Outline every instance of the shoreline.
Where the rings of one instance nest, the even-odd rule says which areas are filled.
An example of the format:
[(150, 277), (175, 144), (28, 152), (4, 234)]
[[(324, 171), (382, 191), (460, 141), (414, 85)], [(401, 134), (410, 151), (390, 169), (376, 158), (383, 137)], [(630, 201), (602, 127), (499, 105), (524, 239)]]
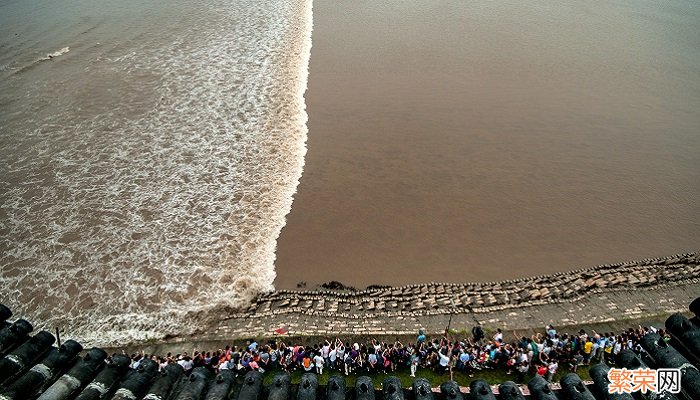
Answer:
[(575, 326), (612, 323), (617, 321), (654, 319), (661, 315), (687, 311), (687, 305), (700, 294), (700, 252), (606, 265), (567, 272), (498, 282), (463, 284), (424, 284), (354, 291), (317, 290), (313, 291), (281, 290), (261, 295), (247, 309), (221, 314), (217, 320), (187, 336), (172, 335), (144, 343), (130, 343), (125, 348), (158, 345), (189, 346), (198, 343), (214, 343), (254, 337), (260, 339), (276, 337), (273, 331), (279, 328), (288, 328), (288, 337), (298, 337), (333, 335), (374, 336), (395, 336), (414, 335), (420, 328), (431, 334), (443, 332), (449, 323), (451, 330), (469, 332), (472, 326), (479, 324), (488, 329), (537, 329), (551, 323), (557, 326)]

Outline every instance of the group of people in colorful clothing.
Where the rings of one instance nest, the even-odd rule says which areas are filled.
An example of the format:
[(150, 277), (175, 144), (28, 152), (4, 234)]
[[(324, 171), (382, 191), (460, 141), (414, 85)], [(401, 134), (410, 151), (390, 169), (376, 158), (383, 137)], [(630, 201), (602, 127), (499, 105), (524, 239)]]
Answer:
[(362, 374), (391, 373), (399, 369), (410, 371), (410, 375), (414, 377), (418, 369), (429, 369), (438, 374), (466, 373), (473, 377), (474, 371), (486, 369), (500, 369), (516, 376), (515, 380), (522, 382), (530, 374), (537, 374), (551, 380), (562, 365), (575, 372), (578, 367), (593, 362), (606, 362), (613, 364), (616, 356), (621, 351), (628, 348), (639, 352), (644, 351), (639, 344), (640, 338), (650, 331), (658, 332), (664, 337), (668, 337), (664, 330), (651, 327), (640, 327), (615, 334), (581, 330), (576, 334), (559, 333), (553, 326), (549, 325), (544, 330), (529, 337), (513, 332), (512, 340), (506, 340), (500, 328), (487, 338), (480, 326), (473, 327), (471, 337), (453, 339), (451, 333), (430, 339), (421, 330), (414, 341), (404, 344), (399, 339), (389, 342), (373, 339), (366, 343), (338, 338), (329, 339), (309, 345), (291, 344), (276, 340), (261, 344), (249, 339), (245, 345), (234, 347), (229, 346), (212, 352), (198, 351), (160, 357), (137, 354), (132, 355), (132, 367), (137, 367), (140, 360), (147, 357), (157, 360), (163, 368), (170, 363), (177, 362), (188, 372), (197, 366), (204, 366), (214, 372), (225, 369), (240, 371), (299, 370), (321, 374), (328, 369), (346, 374)]

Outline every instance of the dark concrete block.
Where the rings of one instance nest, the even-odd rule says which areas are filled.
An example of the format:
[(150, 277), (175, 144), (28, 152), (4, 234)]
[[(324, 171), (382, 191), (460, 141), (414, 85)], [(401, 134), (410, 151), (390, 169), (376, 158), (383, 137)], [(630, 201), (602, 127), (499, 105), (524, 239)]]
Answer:
[(422, 378), (418, 378), (413, 381), (412, 385), (412, 389), (413, 395), (415, 400), (434, 400), (434, 396), (432, 391), (430, 382), (426, 379)]
[[(212, 379), (213, 375), (209, 370), (204, 367), (194, 368), (187, 379), (187, 383), (183, 386), (181, 391), (176, 395), (176, 400), (199, 400)], [(262, 376), (259, 380), (258, 391), (262, 386)], [(257, 400), (259, 397), (252, 397), (251, 400)]]
[(541, 376), (537, 375), (528, 382), (528, 387), (530, 391), (531, 398), (534, 400), (558, 400), (558, 398), (554, 392), (551, 388), (549, 383)]
[(301, 378), (297, 394), (297, 400), (316, 400), (317, 396), (318, 384), (317, 376), (313, 373), (304, 373)]
[(104, 398), (108, 392), (128, 370), (132, 360), (127, 355), (116, 355), (112, 357), (111, 363), (107, 364), (105, 368), (103, 368), (97, 376), (78, 396), (75, 400), (100, 400)]
[(499, 391), (498, 400), (525, 400), (524, 396), (518, 385), (511, 381), (503, 382), (499, 387)]
[(326, 389), (326, 400), (345, 400), (346, 396), (346, 383), (344, 377), (337, 375), (329, 378), (329, 380)]
[(72, 368), (67, 373), (63, 375), (47, 389), (43, 392), (39, 398), (41, 400), (63, 400), (72, 397), (82, 387), (93, 379), (105, 364), (104, 360), (107, 358), (107, 354), (104, 350), (97, 348), (91, 348), (83, 358), (78, 360)]
[(52, 382), (56, 375), (71, 366), (77, 356), (83, 348), (79, 343), (72, 340), (67, 340), (63, 345), (58, 348), (53, 347), (38, 364), (33, 367), (26, 373), (9, 385), (7, 389), (2, 392), (4, 399), (33, 399), (46, 390), (49, 383)]
[(259, 400), (262, 393), (263, 374), (257, 371), (250, 371), (244, 376), (244, 381), (238, 396), (238, 400)]
[(140, 362), (137, 369), (133, 369), (129, 370), (117, 387), (116, 391), (111, 400), (128, 400), (141, 399), (145, 394), (148, 388), (157, 374), (159, 369), (159, 365), (156, 361), (149, 359), (145, 359)]
[(47, 331), (41, 331), (35, 335), (14, 350), (7, 356), (0, 360), (0, 385), (9, 382), (13, 382), (15, 378), (33, 366), (37, 359), (49, 350), (55, 341), (55, 337)]
[(491, 389), (489, 384), (484, 380), (478, 379), (470, 382), (470, 400), (497, 400)]
[(184, 371), (183, 367), (176, 363), (170, 363), (157, 375), (153, 384), (144, 396), (144, 400), (163, 400), (167, 399), (173, 388), (180, 379), (184, 375)]
[(15, 348), (28, 339), (28, 334), (33, 330), (33, 326), (27, 321), (23, 319), (19, 319), (9, 326), (6, 326), (0, 329), (0, 356), (4, 356), (6, 355)]
[(372, 379), (366, 376), (361, 376), (357, 378), (355, 386), (355, 400), (375, 400), (375, 392), (373, 384)]
[(227, 400), (236, 378), (236, 373), (231, 370), (223, 370), (216, 375), (216, 376), (210, 384), (204, 400)]
[(560, 380), (561, 388), (562, 386), (561, 393), (566, 400), (597, 400), (585, 385), (576, 373), (569, 373)]
[(382, 384), (383, 392), (383, 400), (404, 400), (404, 394), (401, 385), (400, 380), (397, 378), (392, 376), (385, 379)]
[(441, 400), (462, 400), (465, 398), (461, 392), (459, 387), (456, 382), (452, 381), (447, 381), (440, 385), (441, 395)]
[(700, 373), (697, 368), (693, 367), (687, 359), (680, 354), (677, 350), (670, 346), (657, 334), (653, 333), (649, 333), (642, 338), (641, 343), (642, 347), (647, 351), (649, 356), (654, 360), (656, 367), (669, 368), (679, 368), (682, 370), (681, 383), (681, 389), (685, 396), (693, 400), (700, 399)]
[(598, 399), (615, 400), (634, 400), (631, 394), (623, 393), (619, 393), (613, 394), (609, 393), (608, 388), (611, 381), (608, 379), (608, 372), (610, 371), (610, 367), (603, 363), (597, 364), (591, 367), (589, 371), (591, 377), (594, 383), (592, 390)]

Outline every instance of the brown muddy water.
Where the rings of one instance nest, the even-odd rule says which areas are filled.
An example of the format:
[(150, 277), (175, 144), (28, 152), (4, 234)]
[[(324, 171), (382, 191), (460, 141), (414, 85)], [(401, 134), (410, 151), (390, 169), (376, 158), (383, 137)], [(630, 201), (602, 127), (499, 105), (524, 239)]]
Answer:
[(287, 223), (278, 242), (276, 287), (289, 288), (304, 280), (310, 285), (335, 279), (352, 285), (413, 283), (431, 281), (487, 281), (562, 271), (587, 266), (697, 250), (700, 238), (700, 4), (693, 1), (656, 2), (644, 1), (545, 2), (541, 1), (337, 1), (314, 1), (314, 23), (307, 102), (309, 134), (305, 168)]

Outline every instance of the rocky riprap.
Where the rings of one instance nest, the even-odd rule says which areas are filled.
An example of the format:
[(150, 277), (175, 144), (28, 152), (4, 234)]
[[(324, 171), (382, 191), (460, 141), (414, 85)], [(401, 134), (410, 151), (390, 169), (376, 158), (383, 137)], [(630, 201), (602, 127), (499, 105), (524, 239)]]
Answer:
[(689, 253), (667, 257), (612, 264), (534, 277), (485, 283), (433, 283), (370, 289), (357, 291), (347, 290), (279, 290), (259, 296), (243, 314), (258, 318), (302, 313), (306, 315), (350, 319), (358, 318), (444, 315), (456, 313), (481, 313), (546, 304), (573, 302), (596, 293), (638, 288), (663, 287), (669, 285), (700, 283), (700, 253)]

